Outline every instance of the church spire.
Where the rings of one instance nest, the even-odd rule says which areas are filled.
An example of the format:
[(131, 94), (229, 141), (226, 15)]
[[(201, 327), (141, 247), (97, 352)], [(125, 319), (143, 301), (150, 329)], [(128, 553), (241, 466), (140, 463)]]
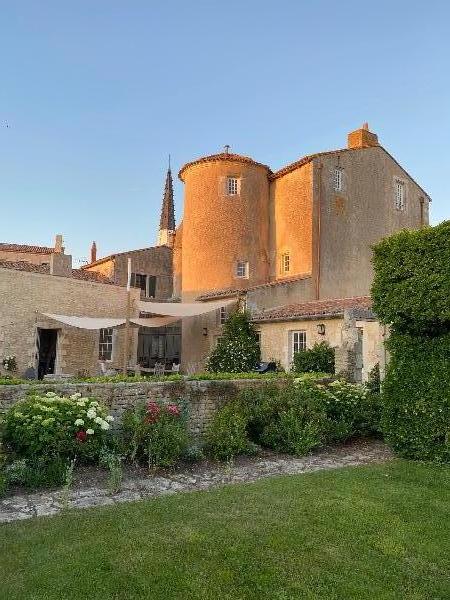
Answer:
[(175, 229), (175, 218), (173, 192), (173, 183), (170, 162), (170, 154), (169, 157), (169, 164), (167, 172), (162, 205), (157, 245), (172, 245), (172, 240)]

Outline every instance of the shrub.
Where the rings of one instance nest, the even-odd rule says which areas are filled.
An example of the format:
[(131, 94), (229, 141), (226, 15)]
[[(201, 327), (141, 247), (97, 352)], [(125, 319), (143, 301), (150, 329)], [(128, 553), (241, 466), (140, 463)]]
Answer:
[(93, 459), (97, 457), (102, 446), (106, 443), (107, 435), (113, 417), (107, 414), (106, 409), (93, 399), (81, 397), (81, 394), (74, 394), (70, 398), (58, 396), (53, 392), (48, 392), (44, 395), (34, 395), (13, 405), (6, 414), (4, 426), (4, 442), (7, 447), (19, 456), (30, 457), (56, 456), (71, 457), (78, 455), (88, 459)]
[(216, 347), (210, 355), (207, 361), (207, 371), (214, 372), (225, 372), (229, 373), (248, 372), (254, 370), (260, 360), (260, 351), (257, 334), (254, 326), (251, 322), (248, 313), (235, 312), (229, 316), (224, 325), (223, 334), (219, 339)]
[(396, 334), (389, 339), (388, 344), (391, 356), (383, 386), (382, 429), (386, 439), (396, 452), (407, 458), (426, 460), (449, 461), (450, 457), (450, 334), (433, 338), (419, 338), (412, 336)]
[(186, 409), (178, 403), (172, 402), (168, 403), (152, 400), (147, 403), (142, 403), (131, 409), (124, 414), (122, 425), (126, 451), (132, 460), (139, 459), (145, 459), (150, 469), (154, 469), (171, 466), (185, 453), (188, 447), (187, 418)]
[(372, 288), (373, 306), (375, 312), (382, 323), (392, 326), (396, 332), (428, 336), (450, 332), (450, 220), (434, 227), (427, 227), (416, 231), (404, 230), (381, 241), (374, 248), (373, 260), (375, 271)]
[(315, 372), (331, 374), (335, 372), (335, 350), (326, 341), (314, 344), (314, 345), (311, 349), (307, 349), (299, 352), (294, 353), (292, 369), (295, 373)]
[(58, 487), (64, 484), (66, 476), (68, 464), (68, 460), (60, 456), (53, 456), (34, 456), (15, 461), (6, 467), (5, 472), (6, 478), (8, 485), (19, 485), (31, 490), (47, 487)]
[(248, 417), (243, 412), (237, 403), (229, 403), (219, 410), (215, 415), (205, 434), (206, 451), (215, 459), (226, 461), (231, 459), (238, 455), (254, 453), (254, 447), (250, 442), (247, 432)]

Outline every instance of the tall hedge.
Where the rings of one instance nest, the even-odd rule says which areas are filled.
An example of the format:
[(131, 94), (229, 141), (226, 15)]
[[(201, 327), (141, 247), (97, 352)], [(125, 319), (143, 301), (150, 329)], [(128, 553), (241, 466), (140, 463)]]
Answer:
[(386, 439), (399, 454), (408, 458), (450, 461), (450, 221), (434, 227), (427, 227), (417, 231), (403, 231), (383, 240), (375, 247), (373, 260), (375, 271), (372, 293), (375, 311), (382, 323), (390, 325), (390, 337), (388, 343), (390, 359), (383, 387), (383, 407), (382, 426)]
[(398, 334), (393, 334), (388, 341), (391, 357), (383, 387), (383, 404), (382, 429), (386, 440), (399, 455), (412, 459), (450, 461), (450, 334), (427, 338)]
[(391, 325), (396, 332), (430, 336), (450, 332), (450, 220), (434, 227), (429, 227), (413, 231), (405, 230), (384, 239), (374, 247), (373, 263), (375, 272), (372, 290), (373, 308), (382, 323)]

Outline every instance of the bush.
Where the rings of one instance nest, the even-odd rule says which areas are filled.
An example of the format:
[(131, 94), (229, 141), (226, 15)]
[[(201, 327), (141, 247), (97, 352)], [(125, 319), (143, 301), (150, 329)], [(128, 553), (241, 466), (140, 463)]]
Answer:
[(131, 409), (124, 414), (122, 425), (126, 452), (131, 459), (145, 460), (150, 469), (172, 466), (188, 449), (187, 417), (185, 408), (174, 402), (167, 403), (152, 400), (147, 403), (142, 403)]
[(426, 460), (450, 461), (450, 334), (431, 338), (419, 338), (412, 336), (396, 334), (389, 339), (388, 344), (391, 356), (383, 386), (382, 430), (388, 442), (399, 455), (408, 458)]
[(35, 456), (15, 461), (6, 467), (5, 471), (5, 475), (8, 485), (19, 485), (31, 490), (42, 488), (54, 487), (58, 487), (64, 484), (69, 462), (61, 456)]
[(368, 435), (378, 431), (379, 425), (379, 406), (376, 396), (372, 394), (363, 386), (337, 381), (327, 385), (316, 384), (312, 381), (297, 381), (281, 389), (271, 384), (257, 390), (243, 390), (236, 400), (226, 405), (216, 413), (207, 433), (207, 450), (216, 458), (227, 460), (239, 454), (247, 454), (254, 451), (253, 443), (279, 451), (299, 455), (303, 455), (324, 444), (334, 442), (341, 442), (358, 435)]
[(230, 460), (238, 455), (253, 454), (255, 450), (248, 437), (247, 430), (248, 420), (247, 416), (243, 413), (240, 406), (234, 402), (226, 405), (218, 411), (207, 429), (205, 436), (206, 450), (214, 459), (226, 461)]
[(335, 371), (335, 350), (326, 341), (314, 344), (314, 345), (311, 349), (307, 349), (299, 352), (294, 353), (292, 369), (295, 373), (315, 372), (333, 374)]
[(4, 426), (4, 442), (7, 448), (19, 456), (36, 458), (50, 456), (72, 457), (78, 455), (87, 459), (93, 459), (98, 457), (101, 447), (106, 443), (107, 435), (113, 417), (107, 414), (106, 409), (93, 399), (81, 397), (81, 394), (74, 394), (70, 398), (57, 396), (54, 392), (48, 392), (44, 395), (34, 395), (13, 405), (6, 414)]
[(208, 358), (206, 367), (209, 372), (218, 372), (235, 373), (251, 371), (255, 369), (260, 360), (260, 350), (256, 330), (247, 313), (235, 312), (229, 316), (224, 325), (223, 334), (219, 339), (217, 345)]
[(416, 231), (404, 230), (383, 240), (375, 246), (373, 260), (375, 271), (372, 288), (373, 306), (375, 312), (382, 323), (392, 326), (396, 332), (427, 336), (444, 334), (450, 332), (450, 220), (434, 227), (427, 227)]

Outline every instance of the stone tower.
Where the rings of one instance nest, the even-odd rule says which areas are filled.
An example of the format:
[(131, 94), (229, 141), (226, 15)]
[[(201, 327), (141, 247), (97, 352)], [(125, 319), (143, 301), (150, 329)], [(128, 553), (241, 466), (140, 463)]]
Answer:
[(163, 198), (157, 244), (157, 246), (173, 246), (175, 230), (175, 218), (173, 192), (173, 183), (171, 169), (169, 160), (169, 167), (167, 172)]

